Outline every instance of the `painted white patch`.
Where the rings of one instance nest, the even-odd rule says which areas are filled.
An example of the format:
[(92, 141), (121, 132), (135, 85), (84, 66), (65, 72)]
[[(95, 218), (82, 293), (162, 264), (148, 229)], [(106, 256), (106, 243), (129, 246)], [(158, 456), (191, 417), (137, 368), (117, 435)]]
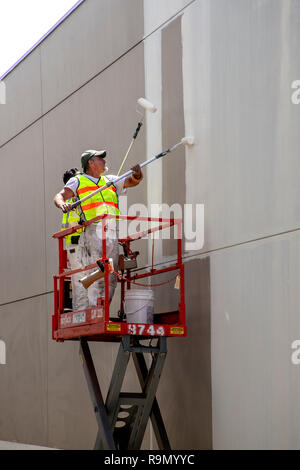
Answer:
[[(147, 160), (158, 154), (162, 151), (162, 116), (161, 112), (162, 102), (161, 103), (162, 87), (161, 54), (161, 31), (158, 31), (144, 41), (145, 83), (145, 97), (151, 101), (157, 108), (157, 112), (154, 114), (147, 112), (145, 117), (146, 137), (146, 146)], [(148, 207), (150, 208), (152, 204), (161, 204), (162, 200), (162, 160), (160, 159), (148, 166), (146, 170), (147, 174), (147, 193)], [(161, 259), (162, 253), (162, 240), (155, 240), (155, 260)], [(152, 242), (149, 237), (148, 250), (148, 262), (151, 263), (152, 257)]]
[[(189, 5), (182, 13), (183, 72), (185, 135), (191, 135), (195, 137), (197, 143), (201, 141), (201, 155), (199, 155), (199, 146), (186, 147), (186, 202), (196, 204), (203, 201), (199, 201), (199, 188), (195, 185), (190, 185), (188, 181), (194, 181), (195, 175), (209, 173), (205, 166), (210, 164), (206, 158), (201, 158), (202, 153), (209, 156), (208, 139), (210, 120), (210, 78), (209, 5), (205, 2), (201, 1)], [(147, 159), (162, 151), (162, 118), (161, 111), (162, 81), (161, 58), (161, 30), (159, 29), (144, 40), (145, 68), (145, 97), (155, 104), (158, 110), (155, 116), (146, 113)], [(166, 0), (162, 2), (155, 0), (144, 0), (144, 26), (145, 36), (174, 17), (180, 10), (188, 5), (191, 1), (183, 0)], [(162, 159), (147, 167), (147, 193), (149, 206), (156, 207), (162, 203)], [(162, 240), (155, 240), (155, 257), (154, 262), (168, 262), (170, 258), (162, 255)], [(152, 241), (148, 243), (148, 261), (152, 261)], [(156, 232), (155, 237), (163, 238)], [(160, 216), (156, 212), (153, 217)]]
[(201, 200), (201, 194), (204, 194), (204, 188), (199, 188), (198, 184), (189, 184), (196, 181), (203, 175), (210, 175), (209, 169), (210, 165), (209, 159), (210, 151), (209, 147), (210, 137), (210, 103), (211, 99), (210, 60), (211, 55), (210, 38), (210, 6), (209, 2), (200, 0), (186, 8), (182, 17), (183, 78), (183, 91), (185, 126), (185, 135), (189, 135), (194, 136), (196, 144), (191, 147), (185, 147), (186, 157), (186, 202), (194, 204), (201, 203), (205, 204), (205, 199)]
[(228, 324), (230, 324), (230, 316), (227, 311), (226, 313), (225, 311), (225, 318)]
[(0, 81), (0, 104), (6, 104), (6, 86), (4, 81)]
[(191, 0), (144, 0), (144, 35), (146, 36), (152, 32), (157, 28), (167, 21), (183, 8), (190, 3)]
[(2, 340), (0, 340), (0, 363), (1, 365), (5, 365), (6, 363), (6, 345), (4, 341)]

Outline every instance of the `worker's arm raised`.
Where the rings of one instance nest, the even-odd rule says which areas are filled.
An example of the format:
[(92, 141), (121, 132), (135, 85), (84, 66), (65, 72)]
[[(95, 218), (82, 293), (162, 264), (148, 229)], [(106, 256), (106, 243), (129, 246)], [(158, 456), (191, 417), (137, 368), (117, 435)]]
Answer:
[(64, 212), (67, 212), (73, 209), (71, 204), (66, 202), (68, 200), (75, 196), (74, 195), (73, 191), (69, 188), (63, 188), (54, 198), (54, 202), (56, 206)]
[(143, 179), (143, 174), (140, 165), (136, 165), (131, 168), (132, 172), (133, 171), (132, 175), (131, 175), (125, 179), (124, 186), (124, 188), (127, 188), (137, 186)]

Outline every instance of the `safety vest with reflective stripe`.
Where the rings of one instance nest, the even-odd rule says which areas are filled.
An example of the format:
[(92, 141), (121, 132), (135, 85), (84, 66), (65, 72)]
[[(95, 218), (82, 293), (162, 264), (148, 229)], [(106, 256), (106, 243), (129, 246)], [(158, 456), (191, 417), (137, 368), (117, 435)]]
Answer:
[[(80, 221), (80, 216), (77, 211), (78, 210), (73, 210), (63, 214), (62, 221), (62, 225), (61, 230), (64, 230), (73, 226), (77, 225)], [(80, 229), (74, 233), (65, 236), (65, 244), (67, 245), (71, 243), (71, 237), (79, 237), (83, 230), (81, 229)], [(65, 202), (70, 203), (74, 202), (74, 199), (70, 199)]]
[[(106, 213), (116, 215), (120, 214), (117, 194), (115, 186), (112, 185), (88, 199), (81, 204), (81, 208), (83, 212), (86, 221), (90, 220), (95, 217)], [(77, 192), (78, 198), (81, 199), (92, 193), (94, 191), (99, 187), (105, 186), (110, 181), (105, 176), (101, 176), (97, 184), (84, 175), (80, 175), (75, 176), (79, 181)]]

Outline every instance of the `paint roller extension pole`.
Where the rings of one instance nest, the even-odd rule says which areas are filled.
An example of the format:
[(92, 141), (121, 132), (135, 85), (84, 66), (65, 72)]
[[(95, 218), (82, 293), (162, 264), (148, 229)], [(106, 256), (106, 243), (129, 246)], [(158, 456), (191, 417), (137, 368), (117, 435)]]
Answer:
[(141, 120), (138, 124), (137, 128), (129, 146), (129, 147), (118, 171), (117, 175), (118, 177), (122, 169), (129, 154), (132, 147), (139, 132), (142, 125), (142, 121)]
[[(138, 124), (128, 149), (119, 169), (117, 176), (119, 176), (127, 158), (136, 139), (141, 127), (142, 128), (144, 116)], [(144, 109), (151, 112), (152, 113), (156, 113), (157, 109), (151, 102), (144, 98), (138, 98), (137, 103)]]
[[(183, 137), (181, 141), (176, 144), (172, 147), (164, 151), (142, 163), (140, 165), (141, 168), (148, 165), (154, 161), (164, 156), (173, 151), (181, 145), (185, 145), (190, 146), (194, 145), (194, 137)], [(79, 205), (92, 197), (98, 193), (106, 189), (112, 185), (130, 176), (134, 171), (130, 170), (125, 173), (117, 178), (114, 182), (110, 182), (103, 186), (97, 189), (88, 195), (72, 204), (72, 209), (76, 208)]]

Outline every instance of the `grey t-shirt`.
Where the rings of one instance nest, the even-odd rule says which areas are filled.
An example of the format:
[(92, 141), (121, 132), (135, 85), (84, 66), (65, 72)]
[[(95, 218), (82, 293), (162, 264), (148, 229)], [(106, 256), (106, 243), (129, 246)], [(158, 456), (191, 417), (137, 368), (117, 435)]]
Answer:
[[(113, 175), (105, 175), (105, 176), (109, 181), (113, 182), (116, 189), (118, 197), (121, 193), (126, 192), (126, 188), (124, 188), (124, 179), (115, 183), (114, 182), (118, 177), (119, 176)], [(71, 177), (65, 186), (65, 188), (68, 188), (72, 190), (74, 194), (74, 196), (76, 196), (76, 192), (79, 184), (77, 177)], [(93, 182), (97, 184), (99, 182), (99, 178), (95, 178), (86, 174), (82, 174), (89, 179)]]

